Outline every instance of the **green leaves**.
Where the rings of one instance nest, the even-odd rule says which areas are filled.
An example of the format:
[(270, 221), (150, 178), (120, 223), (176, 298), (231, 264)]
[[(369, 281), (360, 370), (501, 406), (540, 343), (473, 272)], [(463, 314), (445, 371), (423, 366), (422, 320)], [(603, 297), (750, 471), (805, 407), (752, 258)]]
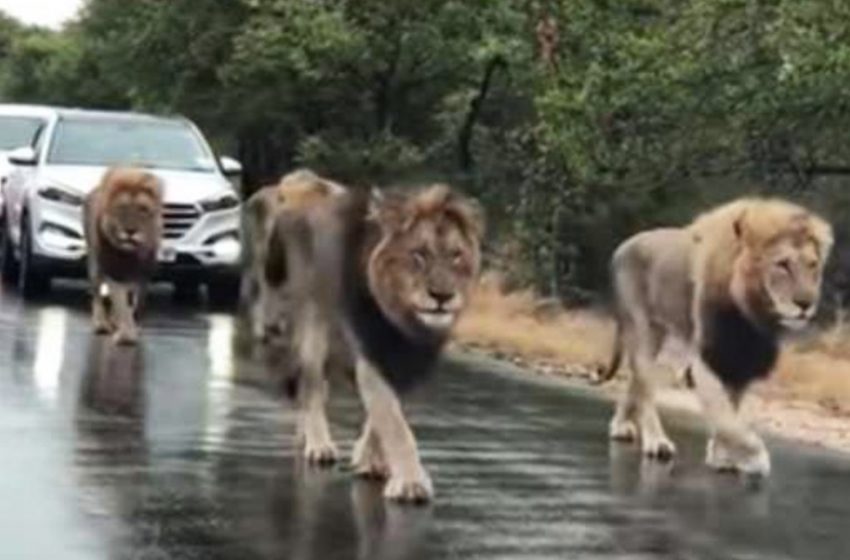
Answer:
[(79, 20), (60, 33), (27, 28), (0, 16), (0, 95), (16, 100), (180, 112), (198, 121), (222, 149), (235, 150), (246, 165), (246, 183), (253, 186), (273, 180), (294, 165), (305, 165), (358, 184), (449, 178), (475, 194), (487, 205), (497, 243), (510, 245), (520, 277), (534, 279), (542, 290), (568, 296), (580, 288), (598, 289), (606, 273), (609, 253), (619, 240), (644, 226), (684, 222), (703, 205), (750, 189), (842, 201), (837, 185), (850, 165), (850, 97), (850, 3), (833, 0), (487, 0), (89, 0)]

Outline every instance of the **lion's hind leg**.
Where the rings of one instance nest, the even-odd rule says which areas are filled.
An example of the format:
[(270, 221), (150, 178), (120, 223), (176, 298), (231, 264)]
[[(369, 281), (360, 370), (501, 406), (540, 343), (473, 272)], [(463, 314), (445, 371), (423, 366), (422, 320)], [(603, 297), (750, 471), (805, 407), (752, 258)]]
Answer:
[(326, 372), (329, 350), (329, 326), (314, 307), (309, 306), (302, 311), (301, 322), (296, 333), (296, 342), (300, 368), (301, 370), (297, 397), (299, 409), (299, 437), (304, 443), (304, 455), (309, 464), (328, 465), (337, 461), (338, 451), (332, 439), (326, 412), (326, 405), (329, 390)]
[(248, 312), (251, 324), (252, 335), (255, 340), (262, 341), (267, 341), (267, 324), (268, 306), (270, 303), (269, 288), (267, 283), (262, 276), (261, 271), (252, 269), (249, 273), (251, 277), (246, 281), (250, 284), (249, 295)]
[(657, 358), (665, 332), (651, 321), (645, 289), (645, 278), (631, 269), (630, 255), (627, 250), (614, 256), (615, 289), (618, 305), (618, 329), (619, 343), (629, 365), (630, 372), (626, 390), (618, 402), (616, 410), (609, 427), (609, 434), (612, 439), (626, 441), (640, 439), (642, 451), (647, 456), (664, 460), (671, 458), (675, 453), (675, 446), (665, 432), (659, 416), (655, 399), (655, 381), (653, 376)]
[[(615, 411), (609, 425), (609, 435), (612, 440), (627, 442), (637, 441), (639, 434), (635, 418), (637, 393), (635, 389), (634, 374), (631, 370), (628, 375), (627, 387), (618, 400)], [(633, 351), (632, 347), (634, 343), (631, 330), (621, 326), (618, 335), (622, 339), (617, 343), (622, 345), (622, 352), (630, 356)]]
[(655, 384), (654, 377), (655, 359), (659, 346), (660, 334), (647, 326), (644, 331), (632, 328), (625, 333), (625, 351), (630, 370), (626, 390), (618, 402), (616, 410), (609, 427), (609, 434), (612, 439), (622, 441), (635, 441), (639, 439), (643, 453), (649, 457), (664, 460), (672, 458), (675, 454), (675, 446), (665, 432), (659, 415), (655, 398)]
[(643, 344), (638, 344), (638, 347), (631, 357), (630, 364), (633, 371), (630, 386), (630, 390), (633, 394), (635, 406), (635, 418), (640, 434), (642, 453), (648, 457), (663, 460), (672, 459), (676, 452), (675, 445), (666, 433), (659, 414), (655, 394), (655, 379), (656, 357), (659, 347), (659, 334), (648, 328), (645, 333), (641, 333), (646, 339)]

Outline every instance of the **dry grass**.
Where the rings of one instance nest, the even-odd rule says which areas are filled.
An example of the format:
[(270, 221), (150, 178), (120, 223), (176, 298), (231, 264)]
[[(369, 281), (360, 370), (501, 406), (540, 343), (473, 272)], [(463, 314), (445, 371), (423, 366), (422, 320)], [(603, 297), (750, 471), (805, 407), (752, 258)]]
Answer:
[(611, 352), (613, 336), (613, 322), (602, 314), (589, 311), (566, 311), (547, 302), (543, 302), (530, 291), (505, 293), (498, 275), (489, 272), (482, 280), (472, 299), (470, 307), (461, 320), (457, 330), (458, 339), (462, 342), (519, 356), (532, 361), (550, 361), (563, 364), (593, 366), (607, 361)]
[[(542, 300), (529, 291), (505, 292), (497, 274), (488, 273), (482, 280), (467, 311), (458, 326), (457, 333), (460, 342), (519, 357), (530, 363), (545, 362), (569, 366), (596, 366), (607, 362), (612, 348), (613, 322), (604, 314), (592, 311), (566, 310)], [(834, 411), (850, 412), (850, 324), (840, 319), (836, 324), (810, 337), (806, 341), (791, 343), (783, 350), (775, 375), (764, 389), (767, 394), (816, 402)]]
[(790, 348), (783, 353), (778, 365), (775, 377), (777, 388), (786, 392), (792, 397), (814, 401), (829, 408), (850, 412), (850, 362), (844, 359), (836, 358), (820, 352), (800, 352)]
[(850, 326), (841, 315), (834, 325), (817, 334), (807, 341), (789, 344), (782, 353), (775, 376), (778, 388), (788, 392), (792, 396), (806, 400), (812, 400), (832, 409), (850, 412)]

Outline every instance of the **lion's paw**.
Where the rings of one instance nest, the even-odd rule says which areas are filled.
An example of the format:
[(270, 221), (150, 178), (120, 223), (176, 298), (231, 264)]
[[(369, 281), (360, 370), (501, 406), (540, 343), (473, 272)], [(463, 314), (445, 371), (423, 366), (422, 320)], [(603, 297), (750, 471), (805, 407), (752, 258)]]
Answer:
[(352, 467), (356, 476), (366, 478), (383, 480), (389, 477), (389, 469), (381, 452), (371, 444), (362, 442), (358, 442), (353, 449), (351, 463)]
[(712, 437), (707, 441), (706, 454), (706, 464), (712, 469), (723, 472), (735, 470), (734, 462), (726, 447), (719, 442), (716, 438)]
[(631, 420), (620, 420), (616, 418), (611, 421), (609, 428), (609, 436), (612, 440), (624, 442), (632, 442), (637, 440), (638, 436), (638, 432), (637, 425)]
[(770, 456), (766, 448), (762, 448), (756, 452), (749, 455), (743, 460), (738, 463), (738, 468), (740, 472), (752, 476), (765, 477), (769, 475), (771, 470), (771, 463)]
[(422, 504), (429, 502), (433, 497), (433, 485), (427, 473), (423, 470), (418, 476), (408, 477), (393, 475), (386, 484), (384, 491), (385, 498), (394, 501), (403, 503)]
[(641, 448), (644, 455), (649, 458), (661, 461), (668, 461), (673, 459), (676, 454), (676, 448), (674, 443), (665, 435), (650, 437), (646, 436), (642, 439)]
[(736, 449), (724, 444), (715, 438), (711, 438), (707, 444), (706, 463), (709, 467), (719, 471), (737, 472), (754, 476), (768, 476), (771, 470), (771, 463), (769, 454), (764, 444), (759, 440), (751, 449)]
[(266, 333), (263, 322), (254, 320), (251, 324), (251, 329), (252, 337), (256, 340), (264, 342), (266, 341)]
[(316, 466), (329, 466), (335, 463), (338, 459), (338, 451), (335, 445), (330, 442), (315, 444), (309, 444), (305, 446), (304, 457), (309, 464)]
[(113, 341), (118, 345), (131, 346), (138, 344), (138, 334), (136, 331), (124, 330), (118, 330), (114, 335)]

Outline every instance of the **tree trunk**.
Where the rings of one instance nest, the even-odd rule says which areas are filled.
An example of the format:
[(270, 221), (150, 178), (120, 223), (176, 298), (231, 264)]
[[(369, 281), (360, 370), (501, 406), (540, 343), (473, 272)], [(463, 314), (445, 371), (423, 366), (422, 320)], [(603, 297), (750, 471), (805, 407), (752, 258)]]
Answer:
[(496, 55), (488, 61), (476, 95), (470, 102), (469, 109), (458, 136), (458, 151), (460, 168), (464, 171), (470, 171), (474, 166), (474, 159), (472, 155), (471, 147), (475, 125), (479, 119), (483, 104), (489, 92), (494, 74), (498, 69), (507, 70), (507, 61), (500, 55)]

